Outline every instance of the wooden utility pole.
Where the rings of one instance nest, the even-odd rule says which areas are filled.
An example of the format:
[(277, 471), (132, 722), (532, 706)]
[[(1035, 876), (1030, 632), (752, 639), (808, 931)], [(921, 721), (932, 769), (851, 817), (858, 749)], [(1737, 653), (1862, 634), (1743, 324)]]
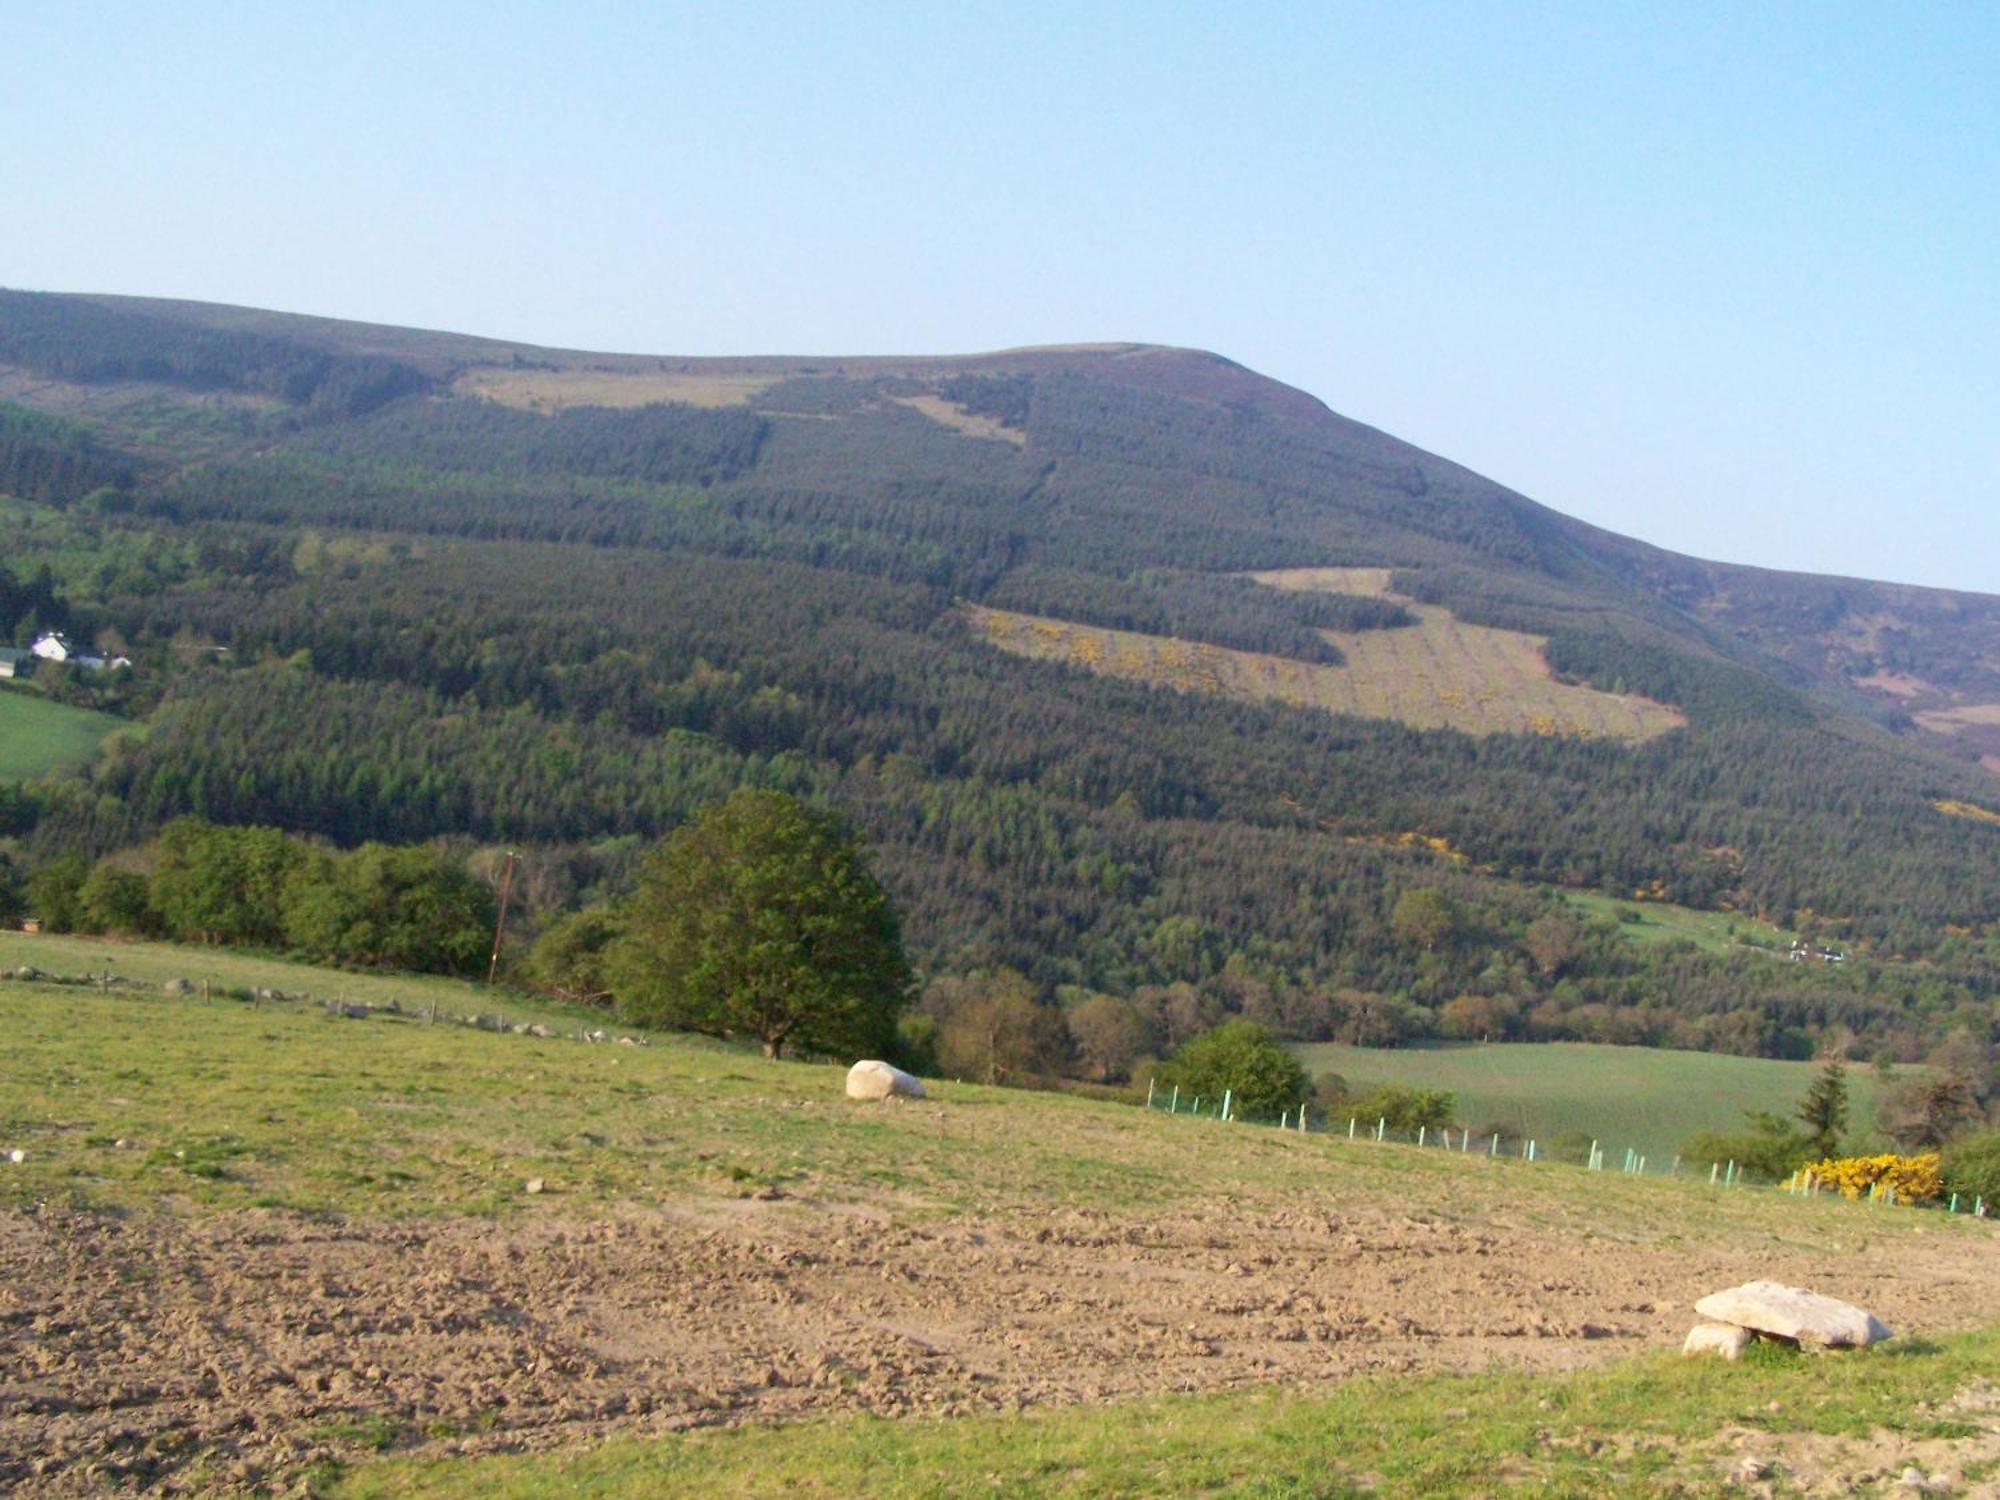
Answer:
[(495, 933), (489, 968), (488, 983), (490, 989), (495, 984), (501, 953), (514, 873), (518, 855), (513, 851), (508, 851), (501, 879)]

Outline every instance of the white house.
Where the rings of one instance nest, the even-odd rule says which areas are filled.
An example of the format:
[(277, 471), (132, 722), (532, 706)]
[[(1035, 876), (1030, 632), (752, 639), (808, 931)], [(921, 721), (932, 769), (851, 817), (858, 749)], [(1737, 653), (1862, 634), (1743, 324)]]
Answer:
[(61, 633), (49, 632), (37, 639), (31, 648), (34, 656), (56, 663), (73, 663), (84, 670), (97, 671), (131, 667), (130, 659), (122, 656), (108, 660), (104, 657), (78, 651)]

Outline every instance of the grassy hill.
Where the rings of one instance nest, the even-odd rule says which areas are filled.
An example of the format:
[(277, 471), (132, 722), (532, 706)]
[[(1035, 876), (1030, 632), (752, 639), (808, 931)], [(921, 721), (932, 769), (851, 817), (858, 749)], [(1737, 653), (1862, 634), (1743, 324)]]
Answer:
[(33, 780), (86, 768), (107, 736), (131, 725), (110, 715), (53, 702), (30, 691), (0, 691), (0, 782)]
[[(1648, 1157), (1648, 1171), (1668, 1169), (1683, 1142), (1696, 1132), (1740, 1130), (1746, 1110), (1770, 1110), (1787, 1116), (1816, 1073), (1815, 1064), (1656, 1049), (1571, 1043), (1435, 1044), (1393, 1050), (1304, 1043), (1294, 1049), (1309, 1073), (1336, 1072), (1352, 1084), (1383, 1082), (1449, 1090), (1457, 1096), (1457, 1122), (1467, 1129), (1489, 1127), (1536, 1140), (1548, 1151), (1565, 1135), (1601, 1139), (1608, 1160), (1620, 1162), (1627, 1147)], [(1851, 1127), (1859, 1143), (1872, 1143), (1878, 1080), (1870, 1070), (1856, 1066), (1848, 1071)]]
[[(1613, 1492), (1669, 1482), (1696, 1490), (1759, 1443), (1782, 1444), (1787, 1468), (1987, 1461), (1988, 1408), (1952, 1406), (1991, 1357), (1992, 1226), (1920, 1212), (1222, 1125), (1085, 1099), (938, 1083), (927, 1100), (863, 1105), (842, 1098), (839, 1066), (781, 1062), (670, 1035), (620, 1047), (392, 1018), (338, 1019), (312, 1004), (223, 1002), (0, 980), (0, 1143), (7, 1218), (0, 1269), (15, 1316), (0, 1326), (0, 1363), (66, 1412), (54, 1423), (34, 1403), (0, 1403), (0, 1479), (29, 1492), (88, 1472), (223, 1491), (259, 1486), (354, 1494), (830, 1493), (862, 1481), (886, 1493), (1386, 1493)], [(1691, 1298), (1751, 1267), (1864, 1298), (1906, 1335), (1885, 1354), (1841, 1362), (1686, 1366), (1673, 1357)], [(117, 1361), (79, 1357), (116, 1331)], [(331, 993), (349, 977), (321, 972), (307, 987)]]

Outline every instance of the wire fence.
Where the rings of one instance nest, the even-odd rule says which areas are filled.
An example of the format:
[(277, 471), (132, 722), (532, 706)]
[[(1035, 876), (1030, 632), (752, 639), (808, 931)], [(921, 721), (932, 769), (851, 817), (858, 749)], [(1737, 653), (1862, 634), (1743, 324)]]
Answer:
[[(1237, 1108), (1232, 1091), (1225, 1088), (1220, 1098), (1184, 1092), (1180, 1087), (1149, 1079), (1144, 1107), (1150, 1111), (1220, 1123), (1242, 1124), (1386, 1145), (1396, 1145), (1498, 1159), (1504, 1157), (1534, 1163), (1554, 1162), (1596, 1171), (1616, 1170), (1622, 1175), (1670, 1177), (1681, 1180), (1701, 1180), (1700, 1166), (1685, 1170), (1679, 1154), (1664, 1162), (1630, 1147), (1607, 1149), (1601, 1139), (1590, 1140), (1587, 1150), (1550, 1150), (1540, 1139), (1500, 1131), (1478, 1132), (1452, 1125), (1418, 1125), (1415, 1130), (1393, 1128), (1385, 1116), (1370, 1120), (1336, 1111), (1314, 1111), (1310, 1105), (1283, 1111), (1278, 1118), (1247, 1116)], [(1719, 1190), (1737, 1190), (1747, 1185), (1797, 1196), (1841, 1195), (1839, 1186), (1804, 1167), (1776, 1183), (1754, 1181), (1736, 1161), (1705, 1162), (1707, 1184)], [(1950, 1214), (1964, 1213), (1983, 1219), (1992, 1211), (1982, 1196), (1953, 1193), (1935, 1200), (1900, 1197), (1890, 1182), (1871, 1183), (1865, 1200), (1883, 1206), (1940, 1207)]]

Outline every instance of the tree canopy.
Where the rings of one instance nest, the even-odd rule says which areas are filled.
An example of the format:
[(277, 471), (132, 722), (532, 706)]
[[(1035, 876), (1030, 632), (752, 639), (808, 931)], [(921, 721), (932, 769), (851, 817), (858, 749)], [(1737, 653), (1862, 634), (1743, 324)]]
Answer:
[(768, 1057), (784, 1052), (863, 1053), (887, 1049), (913, 981), (891, 903), (868, 869), (852, 832), (837, 818), (781, 791), (745, 787), (675, 832), (642, 864), (634, 892), (622, 911), (623, 934), (609, 951), (610, 976), (622, 1015), (635, 1022), (758, 1041)]
[(1168, 1063), (1162, 1073), (1166, 1082), (1178, 1085), (1183, 1094), (1220, 1100), (1226, 1090), (1231, 1092), (1233, 1113), (1255, 1117), (1274, 1117), (1299, 1107), (1309, 1095), (1309, 1081), (1295, 1057), (1263, 1027), (1251, 1021), (1233, 1020), (1191, 1039)]

